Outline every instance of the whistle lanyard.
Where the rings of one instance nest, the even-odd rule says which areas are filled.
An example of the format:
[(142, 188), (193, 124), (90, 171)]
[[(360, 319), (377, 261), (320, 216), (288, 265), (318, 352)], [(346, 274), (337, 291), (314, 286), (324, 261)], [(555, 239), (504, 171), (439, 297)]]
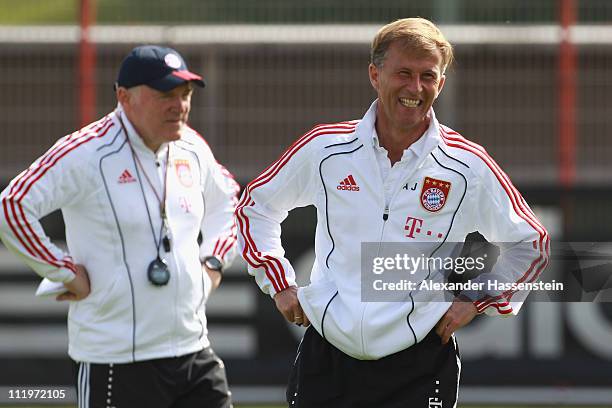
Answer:
[[(126, 139), (130, 148), (136, 171), (140, 188), (145, 205), (154, 243), (156, 247), (158, 258), (160, 257), (159, 253), (160, 247), (163, 243), (165, 252), (170, 252), (171, 248), (169, 237), (169, 229), (166, 210), (166, 202), (168, 179), (168, 174), (170, 150), (170, 143), (167, 147), (164, 180), (164, 184), (162, 190), (162, 195), (160, 195), (153, 184), (133, 147), (124, 124), (120, 116), (118, 116), (122, 129), (126, 136)], [(158, 235), (155, 233), (148, 203), (140, 175), (141, 170), (147, 183), (153, 192), (159, 204), (162, 221)]]

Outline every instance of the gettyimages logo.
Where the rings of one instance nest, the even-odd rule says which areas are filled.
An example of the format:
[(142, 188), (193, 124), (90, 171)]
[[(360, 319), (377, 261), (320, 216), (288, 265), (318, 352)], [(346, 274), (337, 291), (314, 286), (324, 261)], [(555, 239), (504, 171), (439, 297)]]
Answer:
[(378, 275), (382, 274), (386, 271), (404, 271), (413, 276), (418, 270), (432, 269), (453, 271), (460, 275), (468, 271), (484, 271), (487, 254), (477, 257), (462, 257), (458, 256), (436, 257), (428, 257), (423, 254), (416, 256), (411, 256), (405, 253), (403, 254), (396, 254), (392, 257), (374, 257), (372, 261), (372, 273)]
[[(531, 291), (545, 296), (547, 300), (567, 293), (562, 277), (548, 273), (543, 280), (539, 278), (550, 261), (550, 248), (544, 243), (528, 241), (519, 243), (511, 242), (490, 243), (477, 241), (455, 242), (440, 242), (415, 239), (408, 242), (363, 242), (361, 248), (361, 297), (364, 302), (405, 302), (412, 297), (416, 301), (433, 301), (446, 302), (461, 293), (467, 293), (475, 299), (498, 299), (515, 300), (524, 298)], [(411, 218), (405, 232), (416, 237), (420, 228), (423, 236), (424, 221), (422, 225), (417, 218)]]

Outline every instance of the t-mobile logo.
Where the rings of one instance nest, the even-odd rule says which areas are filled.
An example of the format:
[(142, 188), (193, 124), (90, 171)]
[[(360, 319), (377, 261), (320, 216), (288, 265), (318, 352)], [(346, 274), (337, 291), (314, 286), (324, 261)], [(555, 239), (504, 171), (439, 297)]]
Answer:
[(414, 238), (414, 233), (420, 233), (423, 222), (423, 220), (409, 216), (408, 215), (405, 226), (406, 236), (406, 237), (415, 239)]

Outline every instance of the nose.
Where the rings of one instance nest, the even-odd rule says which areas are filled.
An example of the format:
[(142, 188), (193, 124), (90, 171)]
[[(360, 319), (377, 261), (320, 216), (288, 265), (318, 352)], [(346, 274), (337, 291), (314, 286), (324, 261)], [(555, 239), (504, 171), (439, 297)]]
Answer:
[(408, 80), (407, 85), (407, 87), (410, 92), (415, 96), (420, 94), (423, 88), (423, 85), (418, 75), (414, 75)]
[(189, 109), (189, 101), (180, 95), (178, 95), (172, 98), (171, 109), (176, 112), (181, 113), (187, 112)]
[(180, 101), (180, 105), (181, 113), (185, 113), (185, 112), (189, 111), (190, 104), (190, 100), (189, 100), (185, 98), (181, 98)]

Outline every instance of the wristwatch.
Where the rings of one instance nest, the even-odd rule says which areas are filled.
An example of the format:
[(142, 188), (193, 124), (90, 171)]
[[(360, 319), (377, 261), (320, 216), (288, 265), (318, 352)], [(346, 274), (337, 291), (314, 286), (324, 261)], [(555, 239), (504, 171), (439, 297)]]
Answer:
[(208, 269), (219, 272), (219, 273), (223, 274), (223, 263), (218, 257), (214, 256), (208, 256), (204, 258), (204, 264)]

